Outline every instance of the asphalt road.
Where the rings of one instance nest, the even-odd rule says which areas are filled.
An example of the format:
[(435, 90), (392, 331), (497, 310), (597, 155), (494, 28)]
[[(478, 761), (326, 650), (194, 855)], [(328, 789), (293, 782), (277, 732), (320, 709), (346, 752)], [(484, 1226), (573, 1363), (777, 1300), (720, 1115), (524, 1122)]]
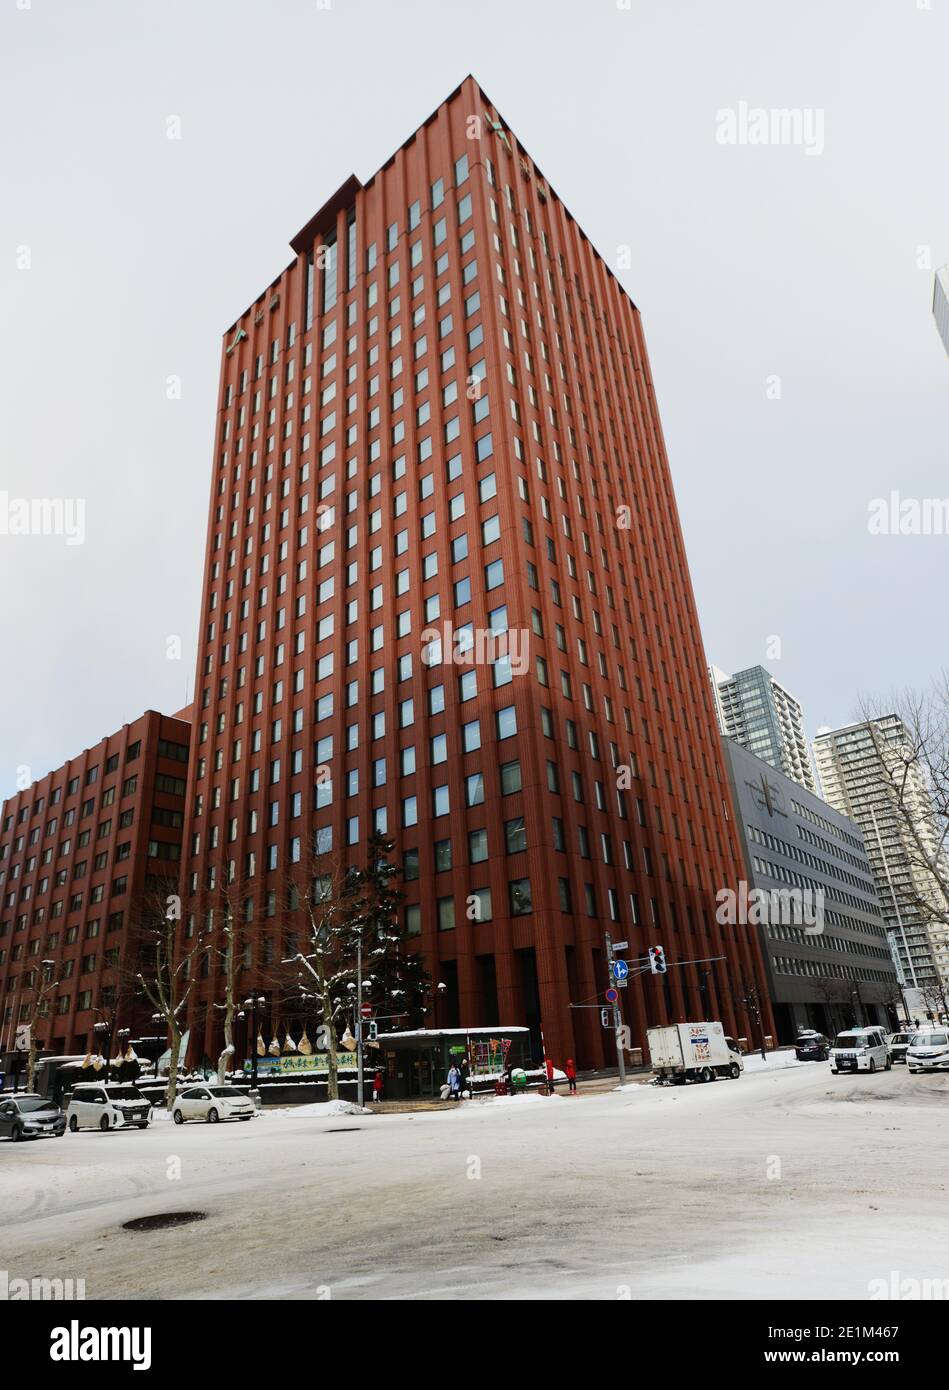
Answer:
[[(895, 1278), (949, 1278), (946, 1157), (949, 1138), (949, 1076), (909, 1077), (903, 1067), (875, 1076), (832, 1077), (824, 1063), (785, 1067), (773, 1060), (739, 1080), (681, 1088), (643, 1087), (577, 1098), (528, 1097), (468, 1103), (449, 1112), (319, 1118), (297, 1112), (265, 1113), (250, 1124), (174, 1126), (163, 1117), (145, 1132), (85, 1133), (18, 1145), (0, 1141), (0, 1263), (12, 1277), (83, 1278), (87, 1297), (356, 1299), (375, 1298), (873, 1298)], [(135, 1234), (121, 1228), (131, 1218), (178, 1210), (204, 1211), (206, 1220), (170, 1230)]]

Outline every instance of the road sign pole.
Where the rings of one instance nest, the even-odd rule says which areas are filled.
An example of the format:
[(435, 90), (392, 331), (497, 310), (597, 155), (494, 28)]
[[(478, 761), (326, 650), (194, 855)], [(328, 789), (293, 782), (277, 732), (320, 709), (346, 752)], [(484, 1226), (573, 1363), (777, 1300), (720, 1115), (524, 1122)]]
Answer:
[[(626, 1084), (625, 1058), (621, 1040), (622, 1020), (619, 1006), (618, 997), (613, 1003), (614, 1038), (615, 1039), (620, 1081), (621, 1086)], [(610, 935), (605, 933), (605, 947), (611, 988), (614, 984), (613, 969), (613, 947)]]

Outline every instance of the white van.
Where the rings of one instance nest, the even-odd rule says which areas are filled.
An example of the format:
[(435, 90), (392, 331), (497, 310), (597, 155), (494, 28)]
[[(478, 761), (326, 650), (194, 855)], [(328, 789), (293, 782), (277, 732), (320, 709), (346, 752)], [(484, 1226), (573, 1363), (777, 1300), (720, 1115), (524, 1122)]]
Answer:
[(838, 1034), (831, 1049), (829, 1058), (831, 1074), (846, 1072), (889, 1070), (893, 1064), (885, 1032), (880, 1026), (852, 1028)]
[(73, 1133), (82, 1128), (95, 1128), (105, 1131), (114, 1128), (133, 1126), (143, 1129), (147, 1127), (152, 1117), (152, 1109), (147, 1097), (133, 1085), (125, 1083), (80, 1083), (73, 1088), (66, 1111), (69, 1130)]

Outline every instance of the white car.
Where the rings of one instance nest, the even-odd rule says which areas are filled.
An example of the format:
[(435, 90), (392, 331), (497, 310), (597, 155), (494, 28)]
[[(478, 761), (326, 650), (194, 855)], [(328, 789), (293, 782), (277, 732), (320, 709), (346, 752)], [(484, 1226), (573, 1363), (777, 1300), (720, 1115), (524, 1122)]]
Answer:
[(949, 1034), (944, 1030), (933, 1029), (914, 1033), (906, 1052), (906, 1061), (909, 1072), (914, 1073), (924, 1071), (949, 1070)]
[(175, 1099), (172, 1114), (175, 1124), (183, 1124), (186, 1120), (199, 1119), (212, 1123), (229, 1119), (251, 1120), (256, 1112), (254, 1101), (237, 1088), (209, 1084), (187, 1086)]
[(69, 1130), (74, 1133), (80, 1129), (94, 1128), (106, 1131), (111, 1129), (129, 1127), (146, 1128), (152, 1119), (152, 1108), (147, 1098), (134, 1085), (111, 1083), (80, 1083), (73, 1087), (66, 1112)]
[(829, 1061), (831, 1073), (867, 1071), (871, 1073), (881, 1069), (889, 1070), (893, 1064), (885, 1033), (881, 1027), (851, 1028), (837, 1035), (830, 1053)]

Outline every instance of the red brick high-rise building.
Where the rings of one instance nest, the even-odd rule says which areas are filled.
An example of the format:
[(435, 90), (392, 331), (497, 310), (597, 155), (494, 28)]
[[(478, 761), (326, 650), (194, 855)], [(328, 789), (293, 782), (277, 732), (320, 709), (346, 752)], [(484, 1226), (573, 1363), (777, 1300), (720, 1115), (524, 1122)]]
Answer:
[[(292, 240), (293, 259), (224, 335), (199, 653), (182, 890), (204, 928), (226, 878), (241, 882), (256, 936), (243, 954), (242, 991), (261, 987), (265, 965), (287, 950), (282, 871), (313, 840), (362, 862), (371, 830), (387, 830), (403, 863), (407, 922), (442, 993), (438, 1024), (542, 1024), (551, 1055), (594, 1066), (616, 1055), (595, 1008), (607, 984), (603, 933), (627, 942), (630, 960), (661, 942), (671, 965), (666, 983), (637, 975), (623, 994), (624, 1015), (641, 1045), (647, 1024), (666, 1018), (721, 1018), (730, 1032), (753, 1034), (743, 999), (765, 980), (754, 930), (715, 926), (714, 893), (742, 877), (700, 635), (639, 312), (476, 82), (470, 76), (365, 184), (353, 175)], [(216, 951), (192, 995), (193, 1055), (218, 1055)]]
[(4, 802), (0, 816), (0, 1053), (13, 1049), (17, 1025), (31, 1021), (41, 994), (44, 1015), (35, 1026), (40, 1049), (60, 1056), (96, 1048), (96, 1027), (153, 1035), (152, 1011), (134, 987), (129, 950), (149, 883), (174, 883), (179, 871), (191, 727), (185, 719), (148, 712)]

